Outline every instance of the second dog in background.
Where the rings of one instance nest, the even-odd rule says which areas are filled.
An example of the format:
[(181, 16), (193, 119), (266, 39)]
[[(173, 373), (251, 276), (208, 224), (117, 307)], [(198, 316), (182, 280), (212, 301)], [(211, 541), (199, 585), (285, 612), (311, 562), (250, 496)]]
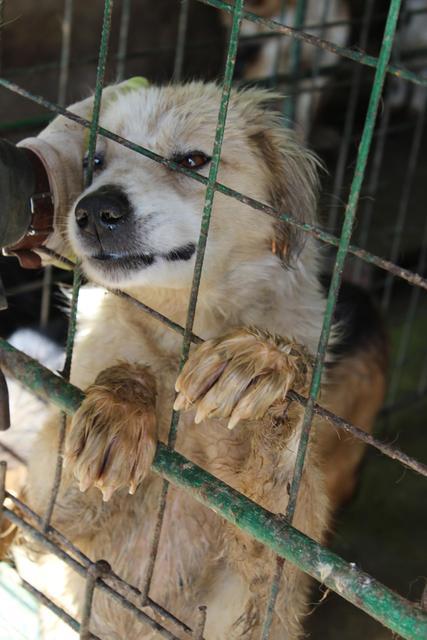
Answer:
[[(294, 116), (296, 127), (302, 137), (307, 138), (318, 108), (322, 92), (330, 76), (330, 68), (338, 64), (340, 57), (328, 51), (305, 42), (301, 42), (300, 59), (298, 66), (298, 86), (292, 86), (292, 50), (296, 40), (289, 36), (279, 35), (264, 25), (246, 20), (242, 20), (240, 33), (241, 37), (237, 61), (238, 69), (242, 79), (250, 81), (263, 81), (277, 76), (276, 86), (287, 96), (295, 94), (295, 111)], [(307, 0), (302, 30), (343, 47), (347, 44), (350, 31), (349, 21), (350, 17), (348, 2), (344, 0)], [(295, 26), (297, 14), (297, 0), (246, 0), (245, 9), (263, 18), (267, 18), (291, 27)], [(228, 27), (231, 23), (231, 15), (222, 11), (222, 19)]]

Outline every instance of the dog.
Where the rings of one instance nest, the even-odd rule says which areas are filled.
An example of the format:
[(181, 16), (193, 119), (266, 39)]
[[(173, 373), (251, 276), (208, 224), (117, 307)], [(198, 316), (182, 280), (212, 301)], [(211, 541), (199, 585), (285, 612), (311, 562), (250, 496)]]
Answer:
[[(308, 137), (320, 104), (322, 92), (328, 81), (328, 75), (321, 72), (325, 68), (332, 68), (337, 65), (339, 58), (331, 52), (316, 47), (306, 42), (300, 42), (300, 60), (298, 66), (299, 83), (297, 87), (292, 87), (292, 54), (295, 40), (288, 36), (274, 36), (272, 31), (263, 25), (247, 20), (242, 20), (240, 35), (248, 38), (247, 42), (241, 41), (236, 64), (241, 78), (248, 81), (265, 81), (277, 77), (277, 85), (284, 94), (295, 93), (295, 101), (294, 122), (300, 135), (304, 138)], [(323, 2), (316, 0), (308, 0), (305, 12), (303, 31), (342, 46), (346, 46), (350, 33), (350, 12), (347, 0), (335, 0)], [(280, 0), (246, 0), (245, 9), (261, 17), (273, 20), (279, 23), (294, 27), (297, 13), (297, 0), (291, 0), (284, 3)], [(225, 12), (221, 12), (222, 20), (227, 27), (231, 26), (231, 15)]]
[[(96, 146), (93, 184), (83, 189), (87, 137), (82, 126), (59, 115), (37, 138), (21, 143), (41, 155), (52, 174), (56, 172), (57, 221), (47, 245), (59, 253), (76, 256), (87, 278), (98, 286), (82, 292), (78, 330), (70, 381), (87, 392), (85, 400), (67, 427), (64, 472), (52, 523), (94, 561), (103, 557), (121, 577), (140, 588), (145, 574), (162, 481), (150, 468), (158, 440), (166, 443), (172, 407), (181, 412), (176, 447), (180, 453), (274, 513), (285, 513), (302, 423), (303, 407), (286, 396), (289, 388), (307, 396), (325, 308), (326, 294), (319, 280), (322, 256), (315, 240), (290, 224), (253, 209), (239, 201), (216, 191), (193, 329), (205, 342), (192, 348), (187, 364), (179, 371), (182, 336), (105, 289), (121, 289), (180, 324), (185, 325), (206, 186), (100, 135)], [(171, 486), (149, 595), (192, 627), (197, 605), (207, 604), (206, 640), (259, 638), (275, 564), (275, 554), (177, 488)], [(316, 222), (319, 161), (283, 126), (279, 115), (270, 109), (271, 93), (249, 88), (231, 93), (217, 181), (292, 215), (300, 222)], [(108, 129), (206, 177), (209, 171), (220, 99), (219, 86), (194, 82), (182, 85), (138, 88), (123, 92), (121, 84), (104, 90), (100, 124)], [(316, 541), (324, 540), (332, 510), (352, 493), (363, 447), (315, 419), (293, 524)], [(366, 324), (362, 337), (347, 334), (350, 345), (330, 355), (321, 403), (369, 432), (384, 394), (383, 348), (375, 328), (370, 334)], [(309, 578), (286, 562), (273, 618), (271, 638), (300, 639), (308, 602)], [(30, 457), (26, 499), (39, 514), (45, 512), (56, 464), (59, 416), (55, 411), (41, 430)], [(104, 640), (160, 637), (105, 594), (95, 591), (90, 630)], [(83, 605), (84, 581), (74, 574), (68, 580), (77, 609)], [(71, 106), (70, 111), (90, 120), (93, 97)], [(339, 319), (333, 345), (346, 333), (346, 318)]]

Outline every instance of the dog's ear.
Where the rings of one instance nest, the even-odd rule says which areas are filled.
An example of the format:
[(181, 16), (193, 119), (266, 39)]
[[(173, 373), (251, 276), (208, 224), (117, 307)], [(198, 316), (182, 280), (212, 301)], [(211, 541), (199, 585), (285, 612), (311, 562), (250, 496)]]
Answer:
[[(299, 142), (295, 134), (287, 128), (280, 114), (270, 109), (272, 96), (267, 92), (252, 92), (258, 94), (256, 114), (252, 113), (252, 122), (249, 139), (266, 172), (266, 202), (279, 212), (289, 215), (301, 223), (314, 223), (316, 219), (318, 188), (318, 170), (321, 162)], [(281, 220), (278, 215), (272, 240), (273, 252), (277, 253), (288, 267), (292, 263), (292, 259), (298, 256), (304, 245), (308, 234), (291, 223)]]

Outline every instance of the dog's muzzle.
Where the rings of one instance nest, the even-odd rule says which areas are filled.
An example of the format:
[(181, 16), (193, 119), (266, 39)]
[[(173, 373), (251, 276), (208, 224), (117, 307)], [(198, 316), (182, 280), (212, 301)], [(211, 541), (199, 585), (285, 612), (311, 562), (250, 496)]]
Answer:
[(79, 235), (86, 246), (97, 250), (101, 249), (105, 252), (116, 252), (120, 249), (125, 247), (129, 238), (129, 232), (132, 225), (132, 209), (129, 201), (123, 190), (114, 185), (104, 185), (97, 190), (85, 196), (76, 204), (74, 213)]

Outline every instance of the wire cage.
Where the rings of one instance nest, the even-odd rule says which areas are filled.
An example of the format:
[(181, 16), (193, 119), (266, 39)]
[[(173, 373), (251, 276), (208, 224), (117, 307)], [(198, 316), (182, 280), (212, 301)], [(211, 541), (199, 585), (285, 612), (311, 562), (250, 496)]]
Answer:
[[(187, 173), (207, 187), (186, 326), (182, 327), (120, 291), (115, 292), (182, 335), (181, 363), (186, 361), (192, 343), (202, 342), (192, 331), (214, 196), (217, 191), (263, 213), (279, 218), (315, 237), (324, 247), (331, 273), (327, 303), (308, 399), (291, 392), (291, 399), (306, 408), (286, 515), (270, 513), (174, 451), (180, 413), (172, 414), (168, 443), (158, 445), (153, 468), (164, 480), (148, 570), (142, 590), (124, 581), (103, 561), (94, 563), (50, 524), (61, 478), (66, 416), (76, 411), (85, 395), (69, 383), (81, 273), (74, 269), (65, 365), (59, 377), (0, 338), (0, 363), (9, 374), (63, 411), (56, 475), (47, 513), (37, 514), (5, 488), (6, 462), (1, 462), (0, 499), (5, 517), (86, 579), (86, 595), (81, 621), (76, 619), (25, 580), (22, 585), (85, 639), (96, 637), (89, 630), (94, 589), (105, 592), (163, 637), (203, 638), (207, 609), (196, 601), (192, 628), (150, 598), (150, 584), (170, 482), (186, 491), (278, 554), (275, 574), (271, 576), (271, 595), (266, 609), (262, 640), (267, 640), (284, 561), (292, 563), (395, 633), (411, 640), (427, 638), (427, 618), (421, 580), (407, 600), (331, 550), (307, 538), (292, 525), (313, 416), (322, 415), (332, 426), (370, 445), (371, 451), (384, 454), (380, 461), (371, 454), (369, 472), (376, 483), (375, 466), (393, 464), (412, 475), (408, 488), (420, 497), (427, 470), (424, 452), (416, 439), (427, 388), (427, 354), (422, 330), (425, 312), (427, 234), (423, 177), (427, 165), (425, 114), (427, 94), (427, 7), (424, 2), (393, 0), (276, 2), (274, 13), (263, 13), (262, 3), (250, 1), (195, 0), (160, 4), (156, 19), (147, 2), (106, 0), (102, 3), (48, 2), (46, 8), (55, 10), (49, 24), (60, 56), (53, 60), (51, 51), (29, 52), (37, 64), (12, 60), (7, 26), (15, 17), (6, 0), (0, 0), (0, 40), (1, 134), (15, 140), (45, 124), (58, 113), (89, 129), (88, 166), (92, 167), (97, 136), (102, 135), (172, 169), (185, 171), (174, 163), (99, 126), (103, 87), (109, 80), (120, 80), (136, 72), (161, 80), (179, 81), (196, 75), (221, 78), (222, 95), (209, 177)], [(327, 166), (322, 203), (323, 227), (299, 223), (290, 212), (278, 211), (216, 181), (232, 84), (258, 83), (287, 94), (282, 107), (289, 126), (302, 121), (301, 130)], [(392, 346), (388, 395), (374, 437), (322, 408), (317, 403), (336, 301), (343, 275), (373, 292), (387, 320)], [(40, 325), (46, 328), (52, 308), (51, 292), (54, 282), (71, 282), (64, 273), (50, 268), (29, 282), (5, 285), (10, 300), (25, 299), (31, 290)], [(67, 110), (64, 106), (96, 81), (92, 121), (87, 121)], [(421, 497), (406, 530), (416, 546), (423, 546), (412, 526), (420, 519)], [(92, 33), (96, 24), (100, 34), (94, 50), (78, 40), (85, 28)], [(142, 47), (133, 26), (143, 20), (148, 38)], [(408, 437), (398, 435), (404, 421), (408, 421)], [(24, 99), (14, 117), (17, 95)], [(40, 2), (40, 20), (47, 20)], [(28, 3), (28, 19), (35, 19)], [(258, 62), (268, 51), (266, 64)], [(345, 544), (336, 549), (345, 556)], [(401, 552), (410, 555), (409, 543)]]

